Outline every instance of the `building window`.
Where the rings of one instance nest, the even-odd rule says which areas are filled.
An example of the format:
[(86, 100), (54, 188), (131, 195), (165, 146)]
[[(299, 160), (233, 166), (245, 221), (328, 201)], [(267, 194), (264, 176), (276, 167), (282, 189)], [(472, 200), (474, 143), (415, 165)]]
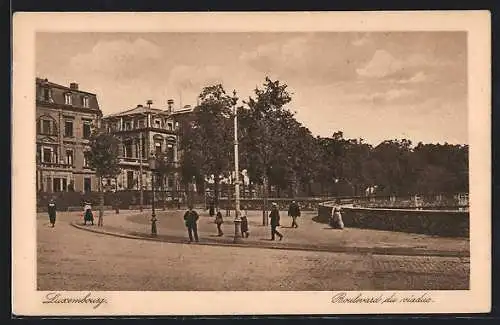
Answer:
[(157, 119), (156, 118), (154, 122), (155, 124), (155, 128), (161, 128), (161, 121)]
[(174, 186), (174, 179), (172, 177), (168, 177), (168, 188), (173, 188)]
[(56, 192), (61, 192), (61, 179), (59, 178), (53, 178), (53, 191)]
[(51, 163), (52, 161), (52, 149), (50, 148), (44, 148), (42, 154), (42, 162), (47, 163)]
[(71, 93), (67, 93), (63, 96), (65, 96), (65, 104), (68, 105), (72, 105), (72, 98)]
[(73, 121), (65, 121), (65, 137), (73, 137)]
[(51, 97), (50, 90), (49, 88), (44, 88), (43, 91), (43, 99), (46, 101), (50, 101)]
[(159, 153), (160, 155), (162, 150), (161, 146), (161, 143), (159, 142), (155, 142), (155, 151), (158, 156)]
[(85, 139), (89, 139), (91, 135), (91, 123), (87, 121), (84, 121), (83, 126), (83, 138)]
[(131, 124), (131, 122), (125, 122), (125, 130), (131, 130), (132, 129)]
[(169, 162), (173, 162), (174, 160), (174, 148), (173, 144), (169, 144), (171, 143), (167, 144), (167, 158)]
[(51, 121), (47, 120), (42, 120), (42, 133), (45, 134), (51, 134)]
[(62, 189), (65, 193), (67, 190), (67, 180), (66, 178), (62, 178)]
[(82, 99), (82, 103), (84, 108), (88, 108), (89, 106), (89, 97), (87, 96), (83, 96)]
[(132, 189), (134, 186), (134, 172), (132, 171), (127, 171), (127, 187), (128, 189)]
[(87, 152), (84, 152), (83, 157), (83, 167), (88, 167), (86, 168), (90, 167), (90, 159), (89, 154), (91, 153)]
[(124, 144), (125, 150), (125, 157), (130, 158), (132, 158), (132, 155), (133, 145), (131, 140), (127, 140), (126, 142), (125, 140), (125, 146)]
[(91, 192), (91, 178), (89, 178), (85, 177), (84, 180), (84, 192)]
[(68, 165), (72, 166), (73, 164), (73, 150), (66, 150), (66, 161), (67, 165)]
[(173, 124), (171, 123), (167, 123), (167, 126), (168, 130), (172, 131), (173, 127)]
[(141, 118), (138, 122), (138, 127), (140, 128), (144, 128), (145, 124), (144, 120), (142, 119)]

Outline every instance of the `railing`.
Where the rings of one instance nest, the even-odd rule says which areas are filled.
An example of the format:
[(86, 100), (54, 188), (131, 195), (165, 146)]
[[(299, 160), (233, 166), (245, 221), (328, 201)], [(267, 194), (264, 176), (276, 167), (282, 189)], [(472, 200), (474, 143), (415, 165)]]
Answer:
[(42, 162), (38, 164), (40, 167), (47, 168), (56, 168), (71, 169), (75, 167), (72, 164), (60, 163), (45, 162)]

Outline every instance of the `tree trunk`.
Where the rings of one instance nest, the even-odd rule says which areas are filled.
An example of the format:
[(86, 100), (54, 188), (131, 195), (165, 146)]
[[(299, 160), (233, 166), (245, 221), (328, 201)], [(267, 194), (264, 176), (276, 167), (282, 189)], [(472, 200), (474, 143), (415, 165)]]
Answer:
[(214, 198), (215, 208), (218, 209), (219, 209), (219, 201), (220, 197), (219, 196), (220, 192), (219, 185), (220, 187), (219, 178), (217, 177), (215, 178), (214, 187)]
[(102, 186), (102, 177), (97, 178), (99, 179), (99, 211), (98, 222), (98, 226), (101, 227), (103, 226), (103, 222), (104, 206), (104, 194)]

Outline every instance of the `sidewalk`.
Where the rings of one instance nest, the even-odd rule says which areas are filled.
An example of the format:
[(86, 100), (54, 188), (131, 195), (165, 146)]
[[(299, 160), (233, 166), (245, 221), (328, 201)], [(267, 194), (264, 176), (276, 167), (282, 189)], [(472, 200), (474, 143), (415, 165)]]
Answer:
[[(295, 229), (289, 227), (291, 222), (285, 211), (281, 211), (281, 225), (278, 229), (284, 236), (283, 240), (270, 241), (270, 226), (262, 226), (262, 213), (258, 211), (248, 211), (250, 237), (237, 244), (233, 243), (234, 230), (233, 215), (225, 218), (223, 228), (224, 236), (218, 238), (215, 224), (205, 211), (198, 211), (200, 215), (198, 230), (200, 240), (198, 244), (207, 245), (253, 247), (276, 249), (357, 253), (388, 255), (429, 256), (469, 257), (469, 240), (465, 238), (447, 238), (424, 235), (366, 229), (348, 228), (342, 230), (332, 229), (327, 225), (313, 221), (316, 212), (304, 212), (302, 217), (298, 218), (299, 228)], [(150, 235), (151, 228), (150, 221), (151, 217), (150, 212), (145, 210), (144, 212), (134, 211), (121, 211), (119, 215), (107, 210), (104, 217), (104, 227), (90, 226), (83, 226), (80, 216), (72, 221), (72, 225), (77, 228), (94, 232), (128, 238), (141, 239), (179, 243), (188, 243), (187, 232), (182, 218), (184, 211), (170, 210), (157, 212), (157, 222), (158, 234), (155, 238)]]

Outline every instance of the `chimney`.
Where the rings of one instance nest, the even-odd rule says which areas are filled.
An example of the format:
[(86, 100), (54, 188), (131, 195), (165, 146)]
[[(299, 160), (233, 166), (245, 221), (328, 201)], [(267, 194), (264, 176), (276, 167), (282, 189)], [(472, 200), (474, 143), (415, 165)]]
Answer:
[(148, 108), (151, 108), (151, 106), (153, 103), (153, 101), (152, 100), (148, 100), (147, 102)]
[(138, 104), (137, 107), (143, 107), (143, 105), (142, 104)]
[(70, 89), (74, 90), (78, 90), (78, 84), (73, 82), (74, 83), (70, 83)]
[(168, 106), (168, 112), (170, 113), (174, 112), (173, 111), (174, 100), (173, 99), (169, 99), (167, 102)]

